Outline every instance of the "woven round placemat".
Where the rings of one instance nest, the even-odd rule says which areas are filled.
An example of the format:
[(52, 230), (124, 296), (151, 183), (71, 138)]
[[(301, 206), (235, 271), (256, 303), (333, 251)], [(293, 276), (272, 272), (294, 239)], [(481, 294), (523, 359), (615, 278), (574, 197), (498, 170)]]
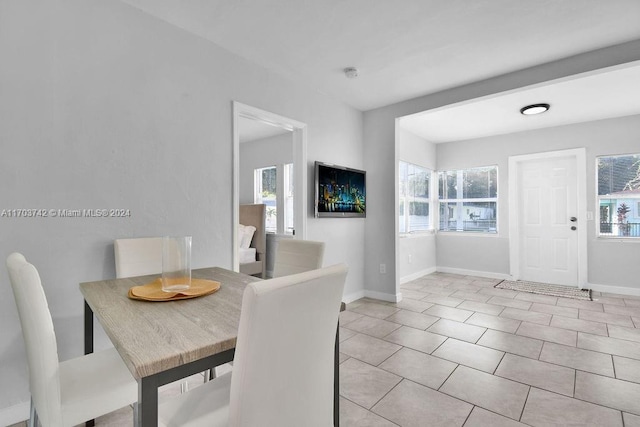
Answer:
[(162, 290), (162, 286), (161, 277), (147, 284), (130, 288), (128, 292), (128, 297), (132, 299), (158, 302), (178, 300), (194, 298), (210, 294), (215, 292), (220, 289), (221, 284), (217, 281), (191, 278), (191, 288), (175, 292), (166, 292)]

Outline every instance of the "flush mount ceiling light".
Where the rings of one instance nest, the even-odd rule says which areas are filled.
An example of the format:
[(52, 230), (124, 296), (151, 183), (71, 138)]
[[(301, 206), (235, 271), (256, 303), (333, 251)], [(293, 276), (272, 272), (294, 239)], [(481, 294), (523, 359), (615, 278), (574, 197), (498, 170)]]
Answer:
[(345, 74), (346, 77), (352, 79), (358, 77), (359, 72), (357, 68), (353, 67), (348, 67), (343, 70)]
[(524, 115), (535, 115), (543, 113), (549, 110), (550, 106), (549, 104), (545, 103), (542, 103), (538, 104), (534, 104), (526, 106), (520, 109), (520, 113)]

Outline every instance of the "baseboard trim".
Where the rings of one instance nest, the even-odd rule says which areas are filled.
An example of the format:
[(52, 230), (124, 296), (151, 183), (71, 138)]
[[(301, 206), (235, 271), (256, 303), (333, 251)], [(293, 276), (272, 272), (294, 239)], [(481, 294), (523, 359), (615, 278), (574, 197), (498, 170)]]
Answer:
[(30, 402), (23, 402), (18, 404), (5, 408), (0, 409), (0, 425), (7, 426), (15, 424), (23, 421), (28, 420), (29, 416), (30, 408)]
[(432, 267), (427, 269), (426, 269), (400, 278), (400, 284), (404, 284), (419, 278), (426, 275), (436, 272), (436, 267)]
[(470, 276), (474, 276), (493, 279), (512, 280), (512, 276), (509, 274), (480, 271), (471, 270), (456, 268), (437, 266), (435, 271), (444, 273), (455, 274)]
[(375, 291), (368, 290), (364, 290), (364, 296), (370, 298), (390, 302), (399, 302), (402, 298), (401, 293), (393, 294), (384, 293)]
[(374, 291), (366, 290), (362, 290), (344, 295), (342, 301), (347, 304), (365, 297), (384, 301), (389, 302), (399, 302), (402, 298), (401, 293), (395, 294), (391, 294)]
[(348, 294), (343, 295), (342, 301), (347, 304), (362, 298), (365, 297), (365, 292), (364, 290), (360, 290), (355, 292)]
[[(634, 296), (640, 296), (640, 288), (634, 288), (621, 286), (609, 285), (598, 284), (588, 283), (587, 288), (594, 291), (625, 295)], [(597, 296), (593, 296), (594, 302), (597, 298)]]

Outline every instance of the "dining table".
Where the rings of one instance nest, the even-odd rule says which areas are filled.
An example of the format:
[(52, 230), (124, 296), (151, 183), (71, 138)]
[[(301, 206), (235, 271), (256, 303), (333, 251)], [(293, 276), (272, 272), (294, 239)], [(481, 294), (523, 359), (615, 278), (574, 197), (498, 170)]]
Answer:
[[(219, 281), (220, 289), (214, 293), (196, 298), (162, 302), (141, 301), (129, 298), (128, 293), (131, 287), (147, 284), (157, 279), (161, 275), (152, 275), (79, 283), (84, 300), (84, 353), (88, 354), (94, 352), (94, 314), (138, 384), (138, 404), (133, 425), (147, 427), (158, 425), (158, 387), (210, 369), (233, 360), (240, 318), (243, 293), (246, 285), (262, 279), (218, 267), (192, 269), (192, 278)], [(337, 327), (335, 344), (334, 395), (334, 426), (339, 426), (339, 340)]]

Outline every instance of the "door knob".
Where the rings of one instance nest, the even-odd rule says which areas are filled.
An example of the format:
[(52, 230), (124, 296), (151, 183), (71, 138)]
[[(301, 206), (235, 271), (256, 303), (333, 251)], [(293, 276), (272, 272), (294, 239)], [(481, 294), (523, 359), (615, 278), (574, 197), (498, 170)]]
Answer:
[(570, 216), (570, 221), (572, 222), (576, 222), (577, 220), (577, 218), (573, 216), (571, 218)]
[(578, 228), (575, 226), (571, 226), (571, 230), (575, 230), (574, 231)]

